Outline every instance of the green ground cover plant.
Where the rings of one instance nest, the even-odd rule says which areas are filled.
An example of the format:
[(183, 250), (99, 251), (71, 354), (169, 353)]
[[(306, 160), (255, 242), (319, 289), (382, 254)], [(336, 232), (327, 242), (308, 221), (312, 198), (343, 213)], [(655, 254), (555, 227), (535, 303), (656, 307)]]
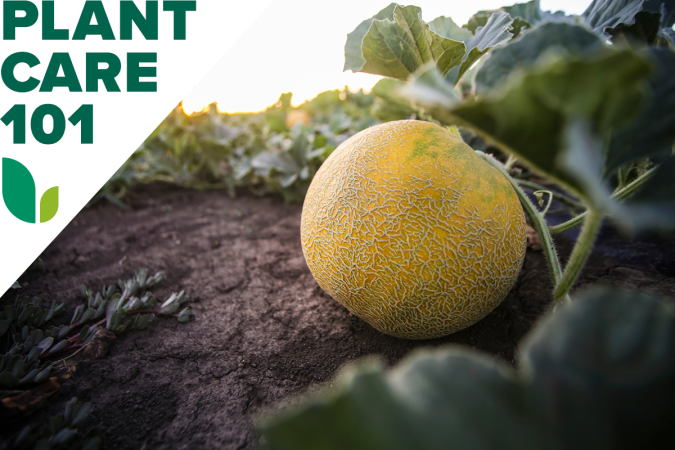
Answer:
[(103, 329), (118, 334), (128, 329), (145, 329), (155, 320), (157, 315), (171, 315), (184, 324), (195, 319), (190, 306), (184, 306), (190, 300), (184, 291), (174, 293), (161, 305), (148, 289), (165, 280), (162, 272), (148, 277), (148, 269), (137, 269), (131, 278), (119, 281), (118, 285), (104, 286), (99, 293), (82, 285), (81, 292), (85, 302), (76, 308), (69, 323), (59, 326), (51, 324), (52, 319), (65, 313), (65, 304), (53, 302), (47, 308), (38, 297), (30, 299), (20, 296), (18, 288), (13, 303), (7, 294), (3, 309), (0, 313), (0, 345), (4, 352), (0, 360), (0, 389), (4, 390), (30, 387), (45, 382), (57, 372), (53, 362), (58, 358), (68, 358), (81, 349), (94, 339), (98, 330)]
[(100, 430), (96, 427), (89, 429), (86, 433), (79, 430), (87, 420), (92, 410), (92, 403), (82, 403), (75, 396), (65, 405), (63, 413), (50, 417), (43, 427), (25, 426), (11, 442), (9, 448), (18, 450), (32, 448), (36, 450), (96, 450), (100, 448), (103, 442)]
[[(0, 314), (0, 347), (3, 353), (0, 359), (0, 399), (19, 399), (6, 404), (8, 410), (16, 406), (20, 410), (28, 408), (32, 411), (43, 404), (34, 400), (32, 405), (24, 405), (21, 397), (32, 389), (41, 392), (33, 395), (43, 400), (54, 393), (60, 386), (58, 379), (64, 368), (69, 371), (65, 361), (83, 350), (94, 341), (109, 341), (111, 336), (104, 336), (111, 333), (119, 334), (127, 330), (141, 330), (146, 328), (160, 316), (172, 316), (182, 323), (192, 322), (196, 317), (187, 303), (191, 301), (184, 291), (173, 293), (163, 302), (159, 302), (149, 289), (164, 281), (165, 277), (160, 271), (149, 277), (147, 269), (138, 268), (128, 280), (119, 280), (117, 285), (103, 286), (100, 292), (82, 285), (80, 290), (84, 302), (76, 307), (69, 322), (61, 325), (53, 325), (53, 320), (66, 313), (65, 303), (52, 302), (48, 307), (40, 298), (27, 298), (21, 295), (21, 286), (17, 281), (3, 298)], [(44, 425), (27, 425), (8, 442), (9, 448), (17, 449), (32, 448), (40, 450), (47, 449), (71, 449), (96, 450), (102, 445), (101, 431), (95, 427), (85, 433), (78, 430), (91, 412), (91, 403), (81, 404), (77, 398), (72, 398), (66, 405), (63, 414), (50, 417)]]

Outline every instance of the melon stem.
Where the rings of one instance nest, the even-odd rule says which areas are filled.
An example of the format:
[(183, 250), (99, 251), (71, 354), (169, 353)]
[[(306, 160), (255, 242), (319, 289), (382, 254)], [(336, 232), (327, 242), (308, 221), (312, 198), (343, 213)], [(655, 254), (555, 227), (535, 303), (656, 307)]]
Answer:
[(568, 297), (570, 289), (573, 287), (589, 257), (604, 217), (604, 212), (593, 209), (589, 209), (578, 239), (575, 245), (562, 277), (553, 292), (554, 302)]
[[(612, 194), (611, 199), (619, 201), (623, 201), (629, 198), (639, 190), (642, 186), (653, 174), (656, 168), (655, 168), (653, 168), (634, 180), (630, 183)], [(549, 227), (549, 232), (554, 235), (568, 231), (581, 225), (588, 214), (588, 210), (573, 218), (566, 222), (556, 226)]]

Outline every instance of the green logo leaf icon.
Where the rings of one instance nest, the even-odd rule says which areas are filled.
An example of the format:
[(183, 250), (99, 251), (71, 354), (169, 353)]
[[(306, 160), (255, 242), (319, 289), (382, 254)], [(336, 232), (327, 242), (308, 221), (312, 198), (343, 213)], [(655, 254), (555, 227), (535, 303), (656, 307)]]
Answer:
[(40, 222), (43, 223), (47, 222), (53, 218), (56, 214), (59, 206), (58, 201), (59, 199), (58, 194), (59, 190), (58, 186), (48, 189), (42, 196), (40, 203)]
[(3, 173), (2, 188), (3, 198), (6, 206), (11, 213), (18, 219), (30, 223), (35, 223), (36, 219), (36, 187), (32, 176), (27, 168), (17, 161), (9, 158), (2, 158), (2, 175)]
[[(2, 158), (2, 194), (4, 202), (8, 210), (18, 219), (28, 223), (36, 223), (36, 189), (33, 177), (29, 170), (22, 164), (15, 160), (8, 158)], [(52, 187), (43, 194), (40, 201), (40, 222), (43, 223), (49, 221), (56, 215), (59, 205), (59, 191), (58, 187)]]

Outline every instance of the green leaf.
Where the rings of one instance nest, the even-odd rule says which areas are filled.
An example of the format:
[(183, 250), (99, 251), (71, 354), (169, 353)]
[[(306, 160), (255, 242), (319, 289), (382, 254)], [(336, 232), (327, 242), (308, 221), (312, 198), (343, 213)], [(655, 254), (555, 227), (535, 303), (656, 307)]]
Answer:
[[(384, 121), (408, 119), (416, 112), (405, 97), (400, 94), (400, 90), (407, 84), (402, 81), (389, 78), (383, 78), (376, 83), (371, 92), (375, 99), (372, 110), (373, 115)], [(323, 151), (317, 154), (322, 155)]]
[(77, 429), (64, 428), (55, 435), (52, 441), (55, 445), (64, 445), (74, 440), (77, 434)]
[(59, 206), (59, 187), (52, 187), (45, 192), (42, 197), (40, 201), (40, 222), (43, 223), (50, 221), (56, 214), (58, 210)]
[(474, 15), (463, 27), (475, 32), (477, 28), (486, 24), (490, 16), (494, 13), (500, 11), (508, 13), (511, 18), (514, 19), (510, 30), (513, 33), (514, 37), (519, 35), (523, 29), (531, 28), (536, 25), (542, 22), (560, 22), (577, 23), (576, 16), (566, 16), (564, 12), (560, 11), (554, 12), (540, 10), (540, 0), (534, 0), (526, 3), (518, 3), (511, 6), (507, 6), (491, 11), (480, 11)]
[(70, 327), (65, 325), (60, 327), (57, 337), (59, 339), (61, 339), (68, 335), (70, 331)]
[(416, 72), (411, 78), (411, 82), (401, 88), (400, 93), (406, 98), (423, 107), (426, 113), (430, 114), (433, 118), (450, 126), (456, 119), (451, 115), (452, 108), (458, 105), (461, 101), (461, 97), (453, 90), (453, 86), (449, 83), (444, 78), (434, 65), (430, 64)]
[(93, 308), (88, 308), (83, 314), (80, 320), (81, 324), (82, 323), (86, 322), (93, 318), (94, 314), (95, 316), (96, 310)]
[(472, 32), (472, 34), (475, 33), (478, 28), (484, 26), (494, 11), (486, 10), (479, 11), (470, 18), (467, 24), (463, 25), (462, 28), (466, 28)]
[(30, 333), (29, 338), (26, 343), (31, 343), (31, 345), (34, 345), (38, 343), (42, 340), (44, 336), (44, 332), (40, 329), (35, 329)]
[(12, 322), (8, 319), (0, 319), (0, 337), (2, 337), (7, 331), (8, 330), (11, 323)]
[(18, 383), (21, 384), (27, 383), (33, 381), (36, 376), (38, 373), (38, 369), (32, 369), (24, 376), (20, 379)]
[(48, 354), (50, 354), (58, 352), (70, 346), (70, 342), (66, 340), (63, 340), (58, 343), (49, 350)]
[(366, 33), (363, 37), (360, 49), (362, 54), (353, 53), (354, 43), (361, 32), (361, 28), (366, 22), (362, 23), (350, 36), (346, 46), (346, 59), (345, 70), (350, 69), (354, 72), (363, 72), (405, 80), (422, 65), (434, 61), (442, 72), (446, 73), (453, 67), (459, 64), (465, 53), (465, 43), (445, 38), (433, 32), (421, 18), (421, 9), (417, 7), (395, 5), (393, 9), (388, 8), (380, 13), (381, 19), (373, 18)]
[(36, 223), (36, 190), (34, 180), (30, 172), (27, 168), (17, 161), (9, 158), (2, 158), (2, 192), (4, 201), (8, 210), (18, 219), (28, 223)]
[(85, 305), (79, 305), (74, 312), (73, 316), (70, 322), (70, 325), (72, 325), (80, 320), (85, 309)]
[[(31, 349), (26, 357), (26, 361), (28, 362), (37, 361), (39, 357), (43, 350), (39, 345), (38, 343), (38, 346), (36, 346)], [(50, 339), (49, 336), (48, 338), (44, 338), (46, 339)]]
[(635, 17), (642, 9), (644, 0), (594, 0), (582, 15), (582, 19), (595, 31), (609, 38), (608, 29), (617, 27), (620, 25), (633, 25), (635, 22)]
[(409, 358), (387, 377), (381, 366), (372, 363), (343, 371), (336, 392), (308, 403), (295, 412), (260, 423), (265, 433), (263, 448), (278, 449), (385, 449), (389, 450), (457, 448), (488, 449), (517, 449), (530, 448), (543, 438), (537, 436), (536, 421), (526, 424), (522, 413), (525, 397), (522, 384), (512, 376), (510, 371), (495, 364), (488, 359), (459, 350), (423, 351)]
[(457, 349), (422, 351), (408, 358), (389, 374), (384, 373), (380, 365), (369, 363), (343, 371), (332, 389), (260, 422), (258, 426), (263, 433), (260, 447), (270, 449), (442, 449), (606, 449), (667, 448), (672, 439), (669, 428), (670, 412), (675, 393), (675, 319), (672, 306), (652, 298), (610, 289), (584, 293), (573, 303), (561, 307), (537, 326), (521, 350), (523, 370), (515, 371), (478, 354)]
[(71, 426), (76, 426), (82, 423), (88, 416), (91, 411), (92, 407), (91, 403), (84, 403), (80, 408), (78, 412), (73, 419)]
[(111, 331), (115, 331), (118, 328), (125, 316), (123, 313), (117, 312), (115, 312), (110, 315), (109, 315), (107, 319), (106, 328)]
[(7, 318), (11, 321), (15, 320), (16, 318), (16, 308), (12, 305), (5, 305), (3, 310), (6, 318)]
[(641, 11), (636, 14), (633, 25), (621, 24), (610, 30), (612, 43), (619, 45), (629, 45), (638, 47), (648, 45), (654, 45), (661, 29), (661, 16), (660, 12)]
[(662, 37), (667, 41), (670, 48), (675, 49), (675, 31), (671, 28), (661, 29), (661, 33)]
[(17, 383), (16, 379), (9, 370), (7, 370), (1, 373), (0, 374), (0, 386), (5, 387), (10, 389), (14, 387)]
[(572, 119), (564, 130), (563, 141), (563, 146), (557, 159), (556, 164), (572, 178), (580, 186), (587, 200), (596, 207), (608, 211), (612, 210), (617, 211), (618, 204), (610, 199), (611, 192), (608, 186), (602, 180), (602, 167), (604, 142), (594, 133), (588, 121), (579, 119)]
[(89, 331), (89, 325), (85, 325), (80, 331), (79, 335), (75, 343), (81, 343), (86, 338)]
[(494, 47), (502, 44), (510, 40), (513, 36), (510, 30), (513, 20), (506, 12), (496, 12), (490, 16), (485, 25), (476, 29), (474, 36), (469, 39), (466, 43), (466, 53), (459, 68), (447, 75), (446, 78), (450, 81), (456, 84), (478, 59)]
[(540, 5), (540, 0), (535, 0), (525, 3), (518, 3), (508, 7), (502, 7), (501, 9), (508, 13), (512, 18), (520, 18), (530, 27), (542, 21), (542, 11)]
[(277, 152), (265, 151), (257, 155), (251, 162), (252, 167), (253, 167), (258, 175), (268, 176), (275, 172), (285, 174), (295, 174), (299, 169), (296, 163), (292, 159), (285, 155)]
[(539, 58), (547, 52), (554, 51), (559, 54), (580, 55), (591, 54), (605, 48), (604, 41), (594, 33), (582, 26), (558, 22), (543, 24), (532, 30), (527, 32), (520, 38), (493, 50), (476, 75), (476, 94), (480, 96), (507, 80), (509, 76), (517, 71), (531, 68)]
[(668, 28), (672, 27), (675, 23), (675, 0), (646, 0), (643, 4), (643, 11), (647, 11), (662, 14), (662, 22), (663, 26)]
[(20, 322), (25, 322), (28, 318), (30, 316), (35, 312), (36, 308), (35, 306), (29, 305), (25, 307), (25, 308), (21, 313), (17, 319)]
[[(567, 127), (571, 122), (580, 119), (588, 121), (593, 132), (598, 136), (604, 136), (614, 127), (628, 120), (639, 108), (643, 95), (641, 82), (649, 74), (651, 67), (648, 61), (638, 54), (627, 49), (617, 50), (609, 49), (585, 58), (561, 58), (551, 56), (531, 70), (523, 72), (513, 78), (497, 92), (479, 99), (467, 101), (447, 110), (439, 120), (448, 124), (459, 124), (468, 127), (492, 144), (518, 156), (534, 169), (558, 181), (587, 201), (597, 197), (585, 189), (571, 173), (575, 171), (568, 166), (561, 165), (559, 157), (565, 148), (565, 135)], [(447, 99), (447, 91), (439, 92), (438, 97)], [(423, 98), (412, 97), (424, 107)], [(415, 80), (411, 92), (416, 93)]]
[(373, 21), (386, 19), (392, 17), (396, 3), (392, 3), (371, 18), (360, 23), (352, 32), (348, 34), (347, 41), (345, 45), (345, 63), (343, 71), (350, 70), (353, 72), (359, 72), (366, 62), (363, 57), (362, 44), (364, 38), (368, 32)]
[(657, 71), (648, 78), (648, 99), (634, 119), (624, 126), (617, 129), (612, 134), (605, 162), (605, 176), (612, 175), (618, 168), (627, 163), (636, 160), (670, 153), (675, 139), (675, 52), (665, 48), (649, 49), (646, 55), (656, 62)]
[(615, 220), (634, 232), (646, 229), (655, 229), (672, 230), (675, 226), (675, 156), (671, 156), (656, 169), (654, 174), (645, 183), (638, 192), (617, 210)]
[(566, 16), (564, 12), (562, 11), (553, 12), (541, 10), (540, 4), (540, 0), (535, 0), (525, 3), (518, 3), (511, 6), (501, 8), (501, 10), (505, 11), (514, 19), (518, 18), (525, 22), (529, 28), (542, 22), (565, 22), (572, 23), (576, 22), (575, 16)]
[(441, 36), (452, 40), (465, 42), (473, 36), (473, 33), (467, 29), (459, 26), (449, 17), (440, 16), (428, 23), (430, 30), (435, 33)]
[(23, 359), (19, 359), (21, 360), (16, 361), (12, 368), (12, 374), (15, 379), (18, 379), (22, 377), (24, 372), (24, 366), (25, 362)]
[(673, 443), (669, 417), (675, 395), (675, 318), (672, 305), (647, 296), (614, 289), (597, 288), (580, 295), (571, 307), (563, 308), (539, 324), (522, 349), (524, 357), (523, 366), (532, 376), (531, 389), (541, 408), (542, 416), (548, 421), (562, 448), (586, 449), (591, 448), (601, 449), (668, 448), (667, 442)]

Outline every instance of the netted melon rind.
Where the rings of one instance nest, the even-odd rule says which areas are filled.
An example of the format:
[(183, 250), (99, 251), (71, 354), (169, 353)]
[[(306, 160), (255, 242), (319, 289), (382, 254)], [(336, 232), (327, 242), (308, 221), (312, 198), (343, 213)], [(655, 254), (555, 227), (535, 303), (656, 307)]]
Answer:
[(473, 150), (445, 129), (423, 121), (397, 121), (372, 127), (359, 133), (343, 143), (324, 163), (313, 180), (303, 206), (301, 233), (303, 251), (308, 265), (317, 282), (325, 291), (355, 314), (386, 334), (409, 339), (427, 339), (447, 335), (474, 324), (499, 305), (514, 284), (522, 266), (526, 245), (525, 219), (522, 208), (513, 189), (500, 173), (477, 156)]

